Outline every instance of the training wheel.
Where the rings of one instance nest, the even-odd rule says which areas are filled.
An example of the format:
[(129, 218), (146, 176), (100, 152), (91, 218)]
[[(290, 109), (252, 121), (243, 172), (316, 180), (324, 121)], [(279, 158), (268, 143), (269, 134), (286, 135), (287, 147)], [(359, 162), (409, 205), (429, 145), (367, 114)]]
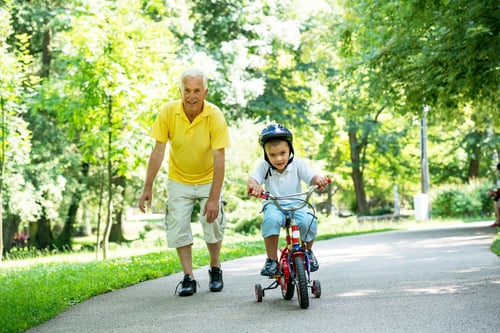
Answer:
[(257, 302), (262, 302), (263, 296), (264, 296), (264, 292), (262, 288), (261, 284), (255, 284), (255, 294)]
[(313, 295), (317, 298), (320, 298), (321, 294), (321, 285), (319, 280), (314, 280), (313, 283), (312, 287), (312, 291)]

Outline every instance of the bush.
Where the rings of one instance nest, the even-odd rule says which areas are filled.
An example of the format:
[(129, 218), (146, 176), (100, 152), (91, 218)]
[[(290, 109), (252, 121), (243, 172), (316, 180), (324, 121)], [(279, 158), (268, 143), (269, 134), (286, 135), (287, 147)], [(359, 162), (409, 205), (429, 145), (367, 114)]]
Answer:
[(255, 235), (260, 229), (260, 225), (262, 220), (261, 207), (261, 200), (254, 199), (243, 200), (233, 196), (229, 201), (231, 205), (228, 204), (228, 223), (232, 224), (235, 232), (245, 235)]
[(456, 217), (460, 218), (469, 217), (477, 217), (490, 216), (494, 213), (492, 200), (485, 195), (490, 187), (490, 182), (484, 181), (474, 181), (465, 185), (455, 185), (443, 187), (437, 190), (435, 195), (431, 202), (433, 216), (438, 217)]

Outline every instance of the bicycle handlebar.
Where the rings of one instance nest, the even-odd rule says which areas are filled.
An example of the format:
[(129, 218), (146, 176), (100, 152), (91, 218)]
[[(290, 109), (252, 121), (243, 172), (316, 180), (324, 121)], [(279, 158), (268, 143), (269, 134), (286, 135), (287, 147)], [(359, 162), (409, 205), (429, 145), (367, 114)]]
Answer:
[[(279, 196), (274, 196), (268, 191), (262, 190), (258, 197), (267, 200), (271, 200), (280, 210), (287, 211), (292, 211), (300, 209), (307, 205), (310, 198), (312, 194), (318, 187), (318, 185), (311, 185), (306, 192), (296, 193), (287, 195)], [(296, 206), (292, 206), (282, 207), (278, 201), (285, 199), (291, 199), (300, 200), (300, 204)], [(331, 183), (331, 178), (327, 177), (327, 183)], [(299, 199), (299, 197), (305, 195), (305, 199)]]

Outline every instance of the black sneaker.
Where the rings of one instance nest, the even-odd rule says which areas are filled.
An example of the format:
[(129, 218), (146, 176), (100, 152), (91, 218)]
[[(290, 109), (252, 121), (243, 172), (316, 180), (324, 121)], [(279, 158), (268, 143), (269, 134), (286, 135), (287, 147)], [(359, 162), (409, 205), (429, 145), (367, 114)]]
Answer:
[(180, 290), (179, 291), (179, 296), (190, 296), (196, 293), (197, 287), (197, 282), (188, 275), (190, 274), (186, 274), (181, 282), (177, 285), (175, 293), (176, 293), (179, 286), (181, 286)]
[(218, 267), (211, 267), (208, 272), (209, 272), (209, 280), (210, 278), (209, 287), (210, 291), (214, 292), (218, 292), (222, 290), (223, 288), (222, 270)]
[(312, 250), (308, 250), (308, 254), (310, 262), (310, 271), (313, 272), (318, 270), (319, 269), (319, 265), (317, 260)]
[(277, 260), (274, 260), (267, 257), (266, 262), (260, 273), (261, 275), (266, 276), (270, 276), (277, 275), (279, 271), (279, 265)]

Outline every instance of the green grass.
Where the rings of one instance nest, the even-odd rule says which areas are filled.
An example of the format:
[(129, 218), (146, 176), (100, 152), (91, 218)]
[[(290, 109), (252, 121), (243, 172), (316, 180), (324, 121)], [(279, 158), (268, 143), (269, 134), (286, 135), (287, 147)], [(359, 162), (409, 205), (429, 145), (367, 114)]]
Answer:
[[(0, 332), (21, 332), (47, 321), (66, 309), (93, 296), (129, 286), (144, 281), (180, 272), (181, 268), (175, 250), (162, 251), (157, 249), (166, 248), (158, 238), (162, 231), (157, 231), (158, 235), (151, 231), (152, 238), (130, 243), (125, 247), (114, 246), (112, 251), (114, 258), (106, 260), (95, 261), (95, 253), (54, 255), (22, 260), (9, 260), (1, 263), (0, 276)], [(337, 237), (400, 229), (406, 229), (423, 224), (410, 221), (400, 222), (380, 221), (382, 222), (359, 223), (354, 219), (346, 219), (324, 218), (318, 227), (319, 233), (317, 241)], [(247, 236), (236, 234), (229, 228), (223, 247), (221, 260), (225, 261), (237, 258), (265, 253), (263, 242), (258, 234)], [(197, 238), (193, 247), (194, 269), (209, 264), (209, 257), (200, 236), (199, 224), (192, 224)], [(500, 237), (492, 245), (492, 251), (500, 254)], [(155, 243), (156, 247), (143, 249), (145, 240), (148, 244)], [(141, 250), (151, 252), (141, 254)]]
[[(496, 237), (491, 246), (491, 248), (492, 252), (499, 256), (500, 256), (500, 232), (499, 232)], [(498, 231), (498, 227), (497, 230)]]

